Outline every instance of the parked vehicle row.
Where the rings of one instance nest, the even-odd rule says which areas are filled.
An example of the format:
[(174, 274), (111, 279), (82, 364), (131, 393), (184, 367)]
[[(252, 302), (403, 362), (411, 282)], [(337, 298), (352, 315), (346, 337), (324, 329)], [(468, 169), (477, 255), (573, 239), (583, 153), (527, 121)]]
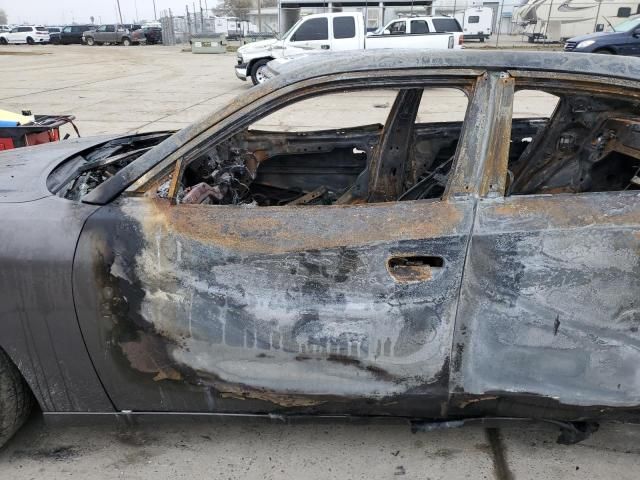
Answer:
[(11, 28), (5, 25), (0, 26), (0, 44), (43, 44), (47, 43), (58, 44), (85, 44), (89, 45), (116, 44), (128, 45), (145, 43), (152, 44), (162, 43), (162, 29), (158, 27), (135, 24), (106, 24), (97, 26), (90, 24), (81, 24), (79, 25), (69, 25), (61, 27), (27, 26), (19, 26)]

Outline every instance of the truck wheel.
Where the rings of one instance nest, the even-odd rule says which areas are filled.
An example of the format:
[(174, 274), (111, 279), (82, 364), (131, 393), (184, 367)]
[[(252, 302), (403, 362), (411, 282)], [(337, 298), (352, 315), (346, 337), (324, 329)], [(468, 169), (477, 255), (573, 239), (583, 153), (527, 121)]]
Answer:
[(86, 40), (87, 45), (91, 46), (95, 45), (95, 42), (93, 37), (87, 37)]
[(131, 45), (131, 41), (130, 39), (125, 37), (125, 38), (122, 39), (122, 42), (123, 46), (129, 46)]
[(5, 38), (0, 38), (0, 45), (7, 45), (8, 43), (7, 39)]
[(251, 69), (251, 76), (253, 84), (256, 85), (263, 83), (268, 79), (265, 76), (264, 72), (266, 68), (266, 64), (271, 60), (267, 59), (260, 59), (254, 63)]
[(26, 42), (27, 40), (27, 44), (32, 45), (36, 44), (35, 43), (32, 37), (27, 37)]
[(18, 370), (4, 352), (0, 349), (0, 447), (20, 428), (27, 418), (33, 405), (33, 397), (27, 385)]

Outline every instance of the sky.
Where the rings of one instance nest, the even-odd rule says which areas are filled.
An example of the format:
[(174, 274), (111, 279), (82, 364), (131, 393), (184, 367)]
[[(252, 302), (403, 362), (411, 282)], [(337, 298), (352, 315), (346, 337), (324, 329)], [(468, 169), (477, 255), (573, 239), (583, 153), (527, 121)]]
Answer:
[[(95, 23), (112, 23), (118, 20), (117, 13), (116, 0), (0, 0), (0, 8), (7, 12), (9, 24), (34, 24), (61, 25), (74, 22), (81, 23), (90, 23), (90, 17), (95, 16)], [(120, 6), (122, 11), (123, 23), (130, 23), (135, 20), (154, 20), (154, 0), (120, 0)], [(185, 11), (185, 4), (189, 6), (190, 13), (193, 9), (194, 0), (155, 0), (157, 15), (159, 19), (163, 10), (171, 8), (174, 15), (183, 15)], [(199, 11), (199, 1), (202, 1), (202, 8), (205, 9), (205, 2), (210, 9), (216, 5), (216, 0), (195, 0), (196, 7)]]

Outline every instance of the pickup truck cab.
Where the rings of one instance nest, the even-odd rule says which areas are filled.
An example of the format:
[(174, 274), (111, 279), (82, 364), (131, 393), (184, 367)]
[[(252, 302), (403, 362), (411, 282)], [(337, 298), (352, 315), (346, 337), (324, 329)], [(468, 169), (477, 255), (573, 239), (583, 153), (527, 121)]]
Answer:
[(12, 29), (8, 32), (0, 33), (0, 44), (27, 44), (31, 45), (36, 44), (44, 44), (49, 42), (50, 38), (47, 28), (43, 26), (19, 26)]
[(640, 15), (635, 15), (613, 27), (611, 32), (598, 32), (586, 35), (571, 38), (564, 44), (564, 50), (568, 52), (593, 53), (616, 54), (634, 56), (640, 56)]
[(460, 48), (462, 43), (461, 29), (455, 18), (443, 17), (450, 21), (449, 26), (457, 28), (455, 33), (438, 31), (431, 17), (414, 17), (392, 21), (379, 31), (367, 35), (362, 14), (353, 12), (340, 13), (314, 14), (303, 17), (286, 32), (282, 37), (253, 43), (239, 48), (237, 54), (236, 76), (243, 81), (250, 77), (254, 84), (259, 84), (266, 80), (266, 64), (273, 59), (331, 51), (337, 51), (394, 48), (401, 49), (449, 49)]

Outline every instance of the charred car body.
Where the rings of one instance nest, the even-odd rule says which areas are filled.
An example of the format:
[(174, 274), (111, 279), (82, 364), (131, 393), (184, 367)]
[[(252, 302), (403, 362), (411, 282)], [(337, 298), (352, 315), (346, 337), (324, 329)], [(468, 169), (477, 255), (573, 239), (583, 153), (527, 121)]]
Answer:
[[(539, 419), (560, 424), (579, 436), (588, 422), (604, 418), (635, 420), (639, 418), (640, 299), (640, 61), (631, 58), (526, 52), (422, 53), (377, 51), (306, 60), (181, 132), (76, 140), (0, 154), (1, 276), (0, 383), (13, 386), (19, 404), (1, 396), (0, 419), (11, 433), (22, 420), (31, 391), (44, 413), (167, 412), (396, 416), (427, 421), (499, 418)], [(395, 96), (385, 123), (302, 132), (274, 132), (251, 128), (255, 122), (289, 105), (327, 94), (389, 88)], [(455, 88), (469, 100), (463, 122), (417, 123), (417, 106), (430, 89)], [(525, 89), (547, 92), (560, 98), (551, 118), (512, 119), (513, 93)]]

